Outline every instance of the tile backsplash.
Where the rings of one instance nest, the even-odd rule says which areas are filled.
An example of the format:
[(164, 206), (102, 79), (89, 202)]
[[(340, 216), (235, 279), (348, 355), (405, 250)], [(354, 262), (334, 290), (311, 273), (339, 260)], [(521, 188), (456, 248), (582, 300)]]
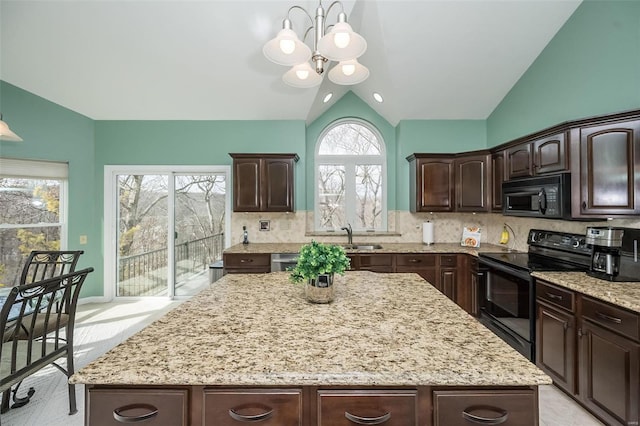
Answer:
[[(461, 240), (463, 226), (476, 226), (482, 229), (481, 243), (498, 244), (504, 223), (511, 227), (508, 247), (523, 251), (527, 250), (527, 238), (530, 228), (585, 234), (587, 226), (615, 226), (640, 228), (640, 219), (615, 219), (607, 221), (588, 222), (509, 217), (498, 214), (446, 213), (411, 213), (407, 211), (390, 211), (388, 215), (388, 233), (354, 233), (354, 242), (375, 242), (379, 243), (406, 242), (422, 242), (422, 223), (431, 220), (434, 224), (435, 242), (457, 243)], [(250, 242), (262, 243), (289, 242), (307, 242), (313, 239), (326, 242), (346, 242), (346, 233), (314, 233), (313, 228), (313, 212), (300, 211), (293, 213), (233, 213), (231, 220), (232, 235), (231, 240), (233, 245), (242, 241), (242, 227), (247, 226)], [(260, 231), (260, 221), (269, 221), (269, 231)]]

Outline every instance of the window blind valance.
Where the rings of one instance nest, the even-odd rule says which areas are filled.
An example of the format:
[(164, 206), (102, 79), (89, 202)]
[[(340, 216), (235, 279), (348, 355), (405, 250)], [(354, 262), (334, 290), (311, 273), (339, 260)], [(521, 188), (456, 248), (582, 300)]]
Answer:
[(60, 162), (55, 162), (36, 160), (29, 160), (5, 158), (0, 157), (0, 177), (17, 177), (43, 179), (68, 179), (68, 163)]

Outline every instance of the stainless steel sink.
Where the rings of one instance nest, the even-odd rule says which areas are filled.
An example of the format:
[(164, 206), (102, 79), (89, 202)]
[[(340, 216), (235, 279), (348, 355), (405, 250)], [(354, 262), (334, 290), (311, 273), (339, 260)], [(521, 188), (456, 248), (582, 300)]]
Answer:
[(348, 250), (373, 250), (380, 249), (384, 248), (381, 245), (377, 244), (345, 244), (341, 246)]

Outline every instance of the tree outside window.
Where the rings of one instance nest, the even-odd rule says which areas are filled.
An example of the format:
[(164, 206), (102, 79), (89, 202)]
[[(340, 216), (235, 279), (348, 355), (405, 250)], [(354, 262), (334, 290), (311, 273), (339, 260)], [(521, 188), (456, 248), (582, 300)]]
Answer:
[(368, 123), (360, 120), (348, 119), (333, 123), (323, 132), (318, 140), (315, 159), (316, 189), (315, 224), (317, 230), (325, 231), (338, 230), (349, 222), (354, 230), (367, 231), (375, 231), (386, 230), (386, 157), (384, 143), (376, 129)]

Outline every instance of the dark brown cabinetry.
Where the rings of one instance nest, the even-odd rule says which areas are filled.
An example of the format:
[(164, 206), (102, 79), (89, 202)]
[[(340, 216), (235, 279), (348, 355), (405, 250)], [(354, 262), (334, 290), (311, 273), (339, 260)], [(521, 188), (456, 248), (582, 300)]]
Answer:
[(233, 159), (233, 212), (294, 212), (294, 165), (298, 158), (297, 154), (230, 154)]
[(417, 273), (428, 282), (434, 284), (437, 282), (438, 276), (437, 268), (438, 262), (438, 254), (422, 254), (417, 253), (415, 254), (400, 254), (396, 255), (396, 272), (401, 273), (408, 273), (412, 272)]
[(439, 258), (439, 279), (436, 285), (437, 288), (450, 299), (457, 302), (458, 273), (457, 266), (457, 255), (440, 255)]
[(271, 256), (267, 253), (224, 253), (223, 257), (224, 273), (269, 273), (271, 267), (270, 260)]
[(204, 399), (203, 422), (204, 426), (235, 426), (241, 423), (253, 423), (258, 422), (262, 425), (281, 426), (304, 426), (303, 415), (303, 404), (302, 389), (234, 389), (204, 389)]
[(640, 172), (640, 120), (583, 127), (572, 131), (572, 149), (575, 153), (572, 162), (574, 181), (572, 188), (574, 194), (573, 215), (579, 217), (605, 217), (609, 215), (635, 215), (640, 213), (640, 185), (637, 177)]
[(434, 154), (430, 155), (420, 154), (415, 154), (407, 158), (410, 163), (410, 206), (411, 212), (453, 211), (455, 207), (454, 191), (455, 187), (454, 158), (450, 155), (446, 154)]
[(537, 365), (551, 377), (556, 385), (562, 388), (567, 392), (571, 394), (575, 393), (575, 353), (576, 339), (575, 316), (575, 298), (574, 293), (546, 283), (538, 281), (536, 285), (537, 299), (537, 322), (536, 355)]
[(538, 401), (535, 392), (531, 390), (496, 391), (488, 390), (466, 390), (452, 391), (433, 391), (434, 426), (466, 426), (471, 424), (527, 426), (538, 424)]
[(116, 388), (108, 388), (106, 389), (93, 389), (87, 393), (86, 401), (85, 418), (87, 426), (118, 426), (124, 423), (138, 423), (142, 422), (146, 425), (166, 426), (164, 425), (187, 426), (191, 424), (189, 420), (189, 389), (153, 388), (134, 388), (130, 389)]
[(351, 426), (355, 424), (399, 426), (407, 426), (418, 425), (418, 392), (414, 390), (370, 390), (319, 390), (318, 395), (318, 409), (317, 426)]
[(562, 388), (595, 415), (610, 425), (637, 425), (639, 420), (640, 386), (640, 315), (537, 279), (537, 365), (550, 376), (558, 386)]
[(456, 211), (487, 212), (490, 210), (489, 199), (489, 175), (488, 170), (490, 162), (490, 156), (486, 153), (457, 156), (454, 163), (455, 169), (455, 181)]
[(467, 266), (467, 272), (466, 272), (468, 279), (468, 304), (465, 310), (473, 316), (477, 318), (480, 314), (480, 300), (478, 274), (478, 259), (474, 256), (468, 255), (466, 256)]
[(491, 186), (491, 210), (501, 212), (502, 210), (502, 184), (505, 180), (505, 151), (503, 150), (492, 154), (491, 157), (491, 178), (490, 182)]
[(461, 211), (484, 212), (489, 210), (489, 186), (488, 182), (490, 158), (488, 153), (471, 153), (458, 155), (452, 154), (414, 154), (406, 158), (410, 164), (410, 208), (412, 212), (444, 212)]
[(390, 273), (395, 272), (395, 257), (393, 254), (383, 253), (378, 254), (350, 254), (349, 256), (351, 260), (351, 270), (363, 270), (384, 273)]
[(568, 170), (569, 166), (567, 152), (567, 138), (565, 132), (560, 133), (523, 143), (507, 148), (505, 152), (507, 169), (507, 180), (521, 177), (525, 177)]

